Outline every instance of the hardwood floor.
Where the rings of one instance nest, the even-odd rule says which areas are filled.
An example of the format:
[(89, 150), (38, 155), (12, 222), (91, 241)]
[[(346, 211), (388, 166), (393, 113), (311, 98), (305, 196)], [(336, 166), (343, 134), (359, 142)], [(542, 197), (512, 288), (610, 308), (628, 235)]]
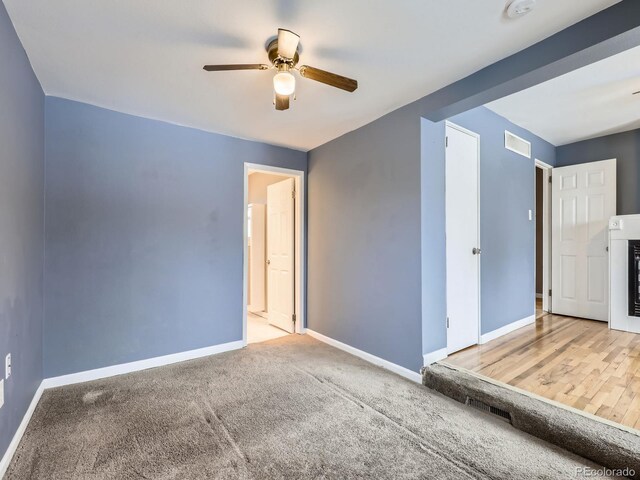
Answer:
[(483, 345), (475, 346), (449, 356), (445, 362), (471, 370), (485, 376), (633, 428), (640, 429), (640, 335), (612, 330), (605, 323), (547, 314), (537, 319), (535, 324), (520, 329)]
[(535, 314), (537, 319), (547, 314), (548, 313), (543, 310), (542, 309), (542, 300), (540, 299), (536, 299), (536, 312)]

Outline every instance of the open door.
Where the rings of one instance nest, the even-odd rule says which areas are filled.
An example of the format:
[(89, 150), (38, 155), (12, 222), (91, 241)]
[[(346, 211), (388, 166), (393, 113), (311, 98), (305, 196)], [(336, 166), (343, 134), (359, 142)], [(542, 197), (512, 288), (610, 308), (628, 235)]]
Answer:
[(267, 186), (267, 282), (268, 319), (269, 323), (290, 333), (294, 333), (295, 293), (294, 289), (295, 281), (295, 230), (294, 225), (295, 203), (295, 182), (292, 178)]
[(616, 159), (601, 161), (552, 169), (552, 309), (552, 313), (603, 321), (608, 321), (609, 300), (608, 283), (608, 222), (610, 217), (616, 215)]

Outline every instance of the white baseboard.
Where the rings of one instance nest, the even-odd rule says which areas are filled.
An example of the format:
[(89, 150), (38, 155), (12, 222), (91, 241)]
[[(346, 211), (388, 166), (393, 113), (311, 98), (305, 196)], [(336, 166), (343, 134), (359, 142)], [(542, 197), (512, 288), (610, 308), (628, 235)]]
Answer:
[(423, 366), (427, 366), (444, 359), (448, 357), (447, 348), (443, 348), (423, 355)]
[(523, 327), (534, 323), (536, 319), (535, 314), (530, 316), (514, 322), (505, 326), (488, 333), (481, 336), (480, 340), (480, 344), (484, 344), (490, 341), (512, 332), (513, 331)]
[(243, 348), (243, 341), (236, 341), (168, 355), (106, 367), (60, 376), (43, 379), (43, 385), (45, 389), (105, 378), (175, 363), (238, 349)]
[(0, 479), (4, 476), (23, 436), (44, 390), (43, 384), (41, 383), (36, 391), (28, 408), (5, 453), (0, 460)]
[(339, 349), (365, 360), (375, 365), (382, 367), (408, 379), (418, 383), (422, 383), (422, 377), (419, 373), (393, 363), (371, 354), (346, 344), (307, 328), (306, 333), (312, 337), (320, 341)]

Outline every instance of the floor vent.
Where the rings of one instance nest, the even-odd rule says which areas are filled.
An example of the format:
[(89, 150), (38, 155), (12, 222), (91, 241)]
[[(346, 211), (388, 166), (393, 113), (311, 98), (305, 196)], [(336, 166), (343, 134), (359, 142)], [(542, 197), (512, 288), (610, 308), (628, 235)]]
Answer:
[(511, 416), (509, 412), (505, 410), (489, 405), (479, 400), (467, 396), (466, 404), (476, 409), (489, 413), (498, 417), (505, 421), (511, 422)]

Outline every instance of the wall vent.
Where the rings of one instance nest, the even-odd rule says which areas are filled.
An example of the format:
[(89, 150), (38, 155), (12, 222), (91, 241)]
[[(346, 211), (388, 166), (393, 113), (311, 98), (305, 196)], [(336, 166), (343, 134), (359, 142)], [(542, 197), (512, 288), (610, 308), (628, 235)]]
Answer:
[(512, 421), (511, 416), (509, 412), (505, 410), (487, 404), (479, 400), (467, 396), (466, 404), (476, 409), (496, 416), (503, 420), (508, 421), (510, 424)]
[(505, 130), (505, 148), (509, 150), (524, 156), (530, 159), (531, 157), (531, 143), (516, 135), (510, 132)]

